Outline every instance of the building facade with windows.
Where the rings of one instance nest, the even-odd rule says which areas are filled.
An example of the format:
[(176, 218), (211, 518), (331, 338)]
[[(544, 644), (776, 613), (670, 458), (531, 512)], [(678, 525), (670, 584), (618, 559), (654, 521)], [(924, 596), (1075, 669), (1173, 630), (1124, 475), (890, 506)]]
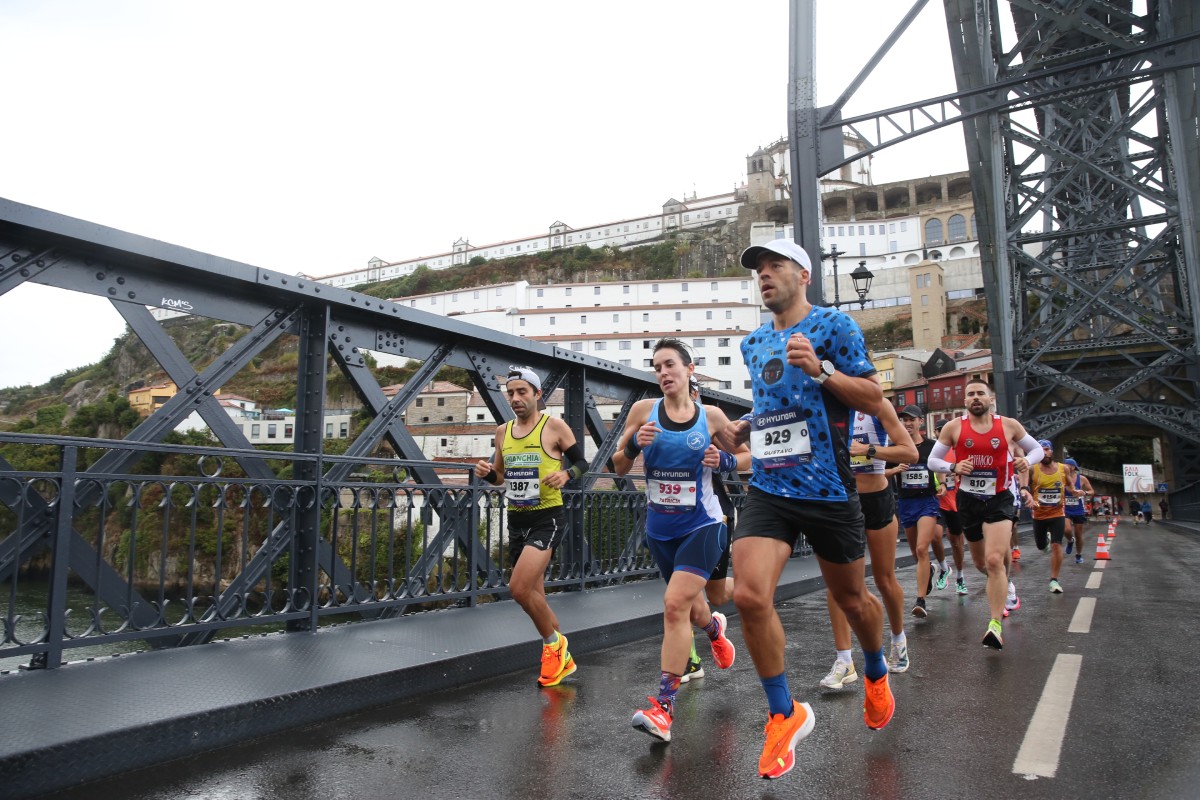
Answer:
[[(533, 284), (524, 281), (392, 299), (395, 303), (430, 312), (452, 316), (482, 327), (551, 344), (611, 361), (623, 366), (650, 371), (654, 343), (665, 336), (678, 338), (691, 349), (698, 373), (703, 373), (705, 387), (749, 398), (749, 382), (739, 350), (742, 337), (762, 324), (762, 307), (756, 279), (750, 272), (736, 278), (691, 278), (645, 281)], [(378, 363), (402, 363), (385, 354), (375, 353)]]

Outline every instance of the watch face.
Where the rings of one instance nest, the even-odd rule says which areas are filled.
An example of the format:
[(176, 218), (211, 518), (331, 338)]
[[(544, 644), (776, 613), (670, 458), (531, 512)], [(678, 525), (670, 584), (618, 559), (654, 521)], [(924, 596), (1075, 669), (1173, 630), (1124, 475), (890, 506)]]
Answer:
[(823, 373), (827, 376), (832, 376), (835, 370), (834, 366), (831, 361), (826, 360), (822, 361), (821, 368)]

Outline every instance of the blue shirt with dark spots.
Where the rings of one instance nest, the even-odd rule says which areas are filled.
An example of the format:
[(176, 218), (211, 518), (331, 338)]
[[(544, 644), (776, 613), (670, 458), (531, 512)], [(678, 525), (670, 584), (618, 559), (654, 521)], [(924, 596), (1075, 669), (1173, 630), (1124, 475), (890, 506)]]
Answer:
[(774, 495), (796, 499), (822, 501), (846, 501), (855, 486), (848, 447), (850, 411), (833, 395), (800, 369), (786, 364), (786, 343), (795, 332), (811, 340), (818, 360), (830, 360), (839, 372), (857, 378), (875, 374), (860, 327), (849, 316), (832, 308), (813, 307), (810, 313), (793, 327), (776, 331), (770, 321), (743, 339), (740, 347), (752, 381), (754, 417), (751, 423), (752, 487)]

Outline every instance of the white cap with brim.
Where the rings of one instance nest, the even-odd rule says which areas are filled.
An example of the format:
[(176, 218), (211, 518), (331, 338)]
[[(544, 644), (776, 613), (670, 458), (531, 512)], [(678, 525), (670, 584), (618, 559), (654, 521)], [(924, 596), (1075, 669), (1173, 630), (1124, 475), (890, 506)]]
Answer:
[(520, 367), (514, 366), (510, 368), (508, 379), (518, 379), (526, 381), (533, 387), (535, 391), (541, 391), (542, 387), (540, 378), (528, 367)]
[(797, 243), (789, 239), (775, 239), (763, 245), (754, 245), (744, 250), (740, 257), (740, 264), (747, 269), (757, 269), (759, 259), (762, 253), (771, 252), (796, 262), (802, 268), (811, 271), (812, 267), (810, 258), (806, 251)]

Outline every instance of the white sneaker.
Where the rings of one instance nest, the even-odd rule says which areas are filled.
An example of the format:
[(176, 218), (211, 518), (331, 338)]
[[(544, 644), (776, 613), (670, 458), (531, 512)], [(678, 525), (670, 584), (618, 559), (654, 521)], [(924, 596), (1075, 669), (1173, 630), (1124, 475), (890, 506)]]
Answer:
[(841, 689), (847, 684), (854, 682), (859, 679), (853, 663), (847, 663), (837, 660), (834, 664), (827, 676), (820, 681), (820, 685), (826, 688), (835, 689)]

